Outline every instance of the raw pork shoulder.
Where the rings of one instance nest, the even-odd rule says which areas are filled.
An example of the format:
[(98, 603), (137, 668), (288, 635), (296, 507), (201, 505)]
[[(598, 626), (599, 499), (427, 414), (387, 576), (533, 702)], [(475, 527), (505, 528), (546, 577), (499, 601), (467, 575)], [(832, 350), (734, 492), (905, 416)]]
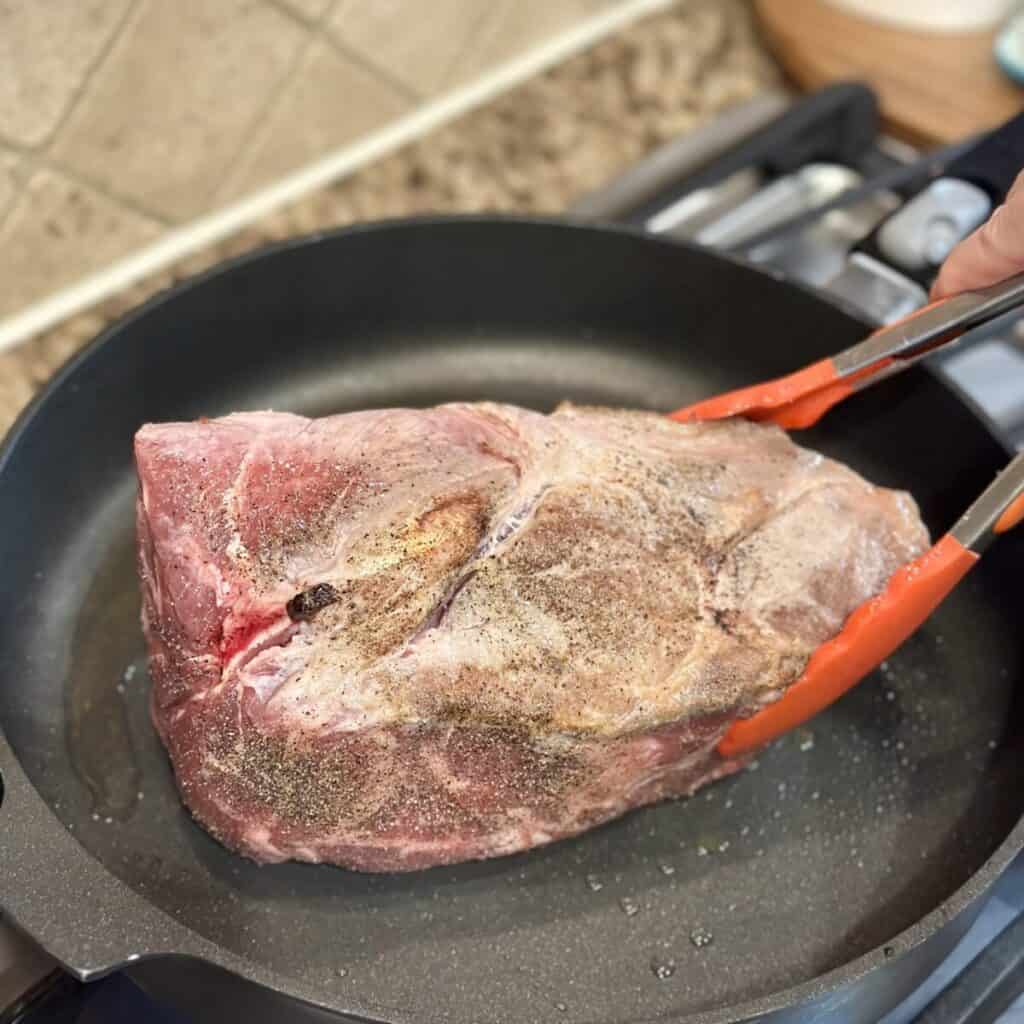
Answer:
[(714, 747), (731, 721), (777, 698), (799, 675), (813, 649), (836, 633), (851, 610), (877, 592), (897, 566), (921, 553), (929, 539), (909, 496), (874, 487), (843, 466), (796, 446), (777, 428), (739, 421), (684, 425), (650, 414), (564, 406), (549, 416), (508, 406), (465, 403), (428, 409), (363, 412), (312, 420), (286, 414), (246, 413), (209, 421), (147, 425), (137, 435), (139, 559), (151, 670), (153, 719), (168, 750), (186, 806), (221, 843), (258, 861), (307, 860), (371, 871), (399, 871), (512, 853), (589, 829), (640, 805), (683, 794), (740, 766), (720, 758)]

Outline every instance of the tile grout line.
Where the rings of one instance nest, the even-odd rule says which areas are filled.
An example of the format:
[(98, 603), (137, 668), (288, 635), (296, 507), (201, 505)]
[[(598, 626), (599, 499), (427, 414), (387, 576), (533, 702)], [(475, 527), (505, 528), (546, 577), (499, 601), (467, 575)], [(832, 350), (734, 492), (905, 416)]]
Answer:
[(413, 92), (369, 62), (341, 46), (326, 26), (326, 21), (340, 0), (331, 0), (318, 22), (310, 22), (278, 0), (266, 0), (269, 6), (286, 16), (290, 16), (293, 23), (307, 32), (307, 39), (294, 61), (294, 65), (275, 93), (269, 100), (240, 146), (231, 165), (232, 169), (214, 193), (214, 199), (232, 194), (234, 182), (246, 172), (245, 162), (267, 136), (274, 111), (283, 102), (288, 90), (296, 81), (311, 51), (317, 42), (322, 42), (342, 58), (349, 61), (393, 91), (402, 99), (412, 102), (422, 102), (424, 98)]
[(353, 48), (337, 39), (333, 33), (325, 29), (324, 36), (326, 42), (338, 56), (360, 68), (364, 72), (373, 76), (403, 99), (417, 103), (429, 102), (429, 98), (407, 84), (387, 70)]
[(355, 143), (343, 147), (238, 202), (173, 229), (157, 242), (0, 322), (0, 351), (11, 347), (126, 288), (173, 263), (236, 232), (282, 206), (287, 205), (418, 138), (590, 46), (637, 19), (669, 9), (677, 0), (628, 0), (620, 6), (592, 16), (471, 83), (442, 96)]
[[(124, 13), (107, 40), (87, 68), (60, 118), (46, 139), (35, 147), (16, 147), (16, 155), (31, 165), (10, 206), (0, 218), (0, 231), (13, 213), (33, 176), (40, 170), (48, 170), (65, 178), (78, 187), (89, 189), (108, 201), (134, 214), (155, 222), (160, 228), (168, 229), (174, 222), (165, 216), (140, 204), (132, 198), (121, 195), (53, 156), (52, 150), (78, 107), (95, 75), (126, 31), (129, 23), (141, 8), (145, 0), (134, 0), (128, 4)], [(13, 146), (10, 140), (0, 139), (8, 148)]]
[(0, 144), (15, 151), (20, 155), (27, 156), (41, 157), (46, 155), (78, 106), (88, 86), (124, 32), (133, 15), (145, 0), (131, 0), (120, 20), (114, 27), (107, 41), (102, 45), (93, 59), (84, 70), (81, 80), (73, 90), (65, 108), (47, 137), (35, 145), (27, 145), (0, 132)]
[(330, 29), (328, 21), (344, 0), (330, 0), (324, 11), (318, 19), (312, 20), (306, 18), (281, 0), (265, 0), (281, 12), (286, 12), (297, 22), (318, 33), (318, 37), (338, 55), (356, 65), (363, 71), (376, 77), (384, 84), (404, 98), (414, 102), (422, 102), (428, 98), (395, 76), (390, 71), (341, 41)]
[(264, 0), (267, 4), (273, 7), (296, 23), (310, 30), (317, 31), (322, 29), (326, 20), (332, 12), (339, 0), (329, 0), (325, 10), (317, 17), (310, 18), (281, 0)]
[(486, 33), (491, 26), (500, 26), (506, 15), (516, 0), (504, 0), (504, 3), (492, 3), (489, 10), (482, 15), (450, 64), (442, 78), (441, 85), (442, 90), (452, 82), (453, 78), (457, 78), (459, 68), (474, 44), (478, 44), (481, 40), (486, 38)]
[(0, 232), (2, 232), (5, 225), (12, 214), (17, 204), (20, 197), (20, 192), (18, 192), (11, 201), (7, 209), (0, 213)]
[(67, 179), (77, 186), (91, 190), (103, 198), (121, 207), (130, 212), (156, 222), (162, 227), (167, 228), (174, 226), (174, 222), (163, 214), (141, 204), (133, 197), (124, 195), (66, 163), (49, 155), (41, 149), (33, 150), (15, 151), (15, 155), (21, 159), (29, 168), (25, 173), (9, 209), (0, 218), (0, 228), (5, 223), (7, 218), (13, 211), (32, 177), (40, 170), (48, 170)]
[[(80, 184), (92, 188), (91, 184), (52, 165), (50, 153), (58, 138), (79, 105), (88, 87), (118, 41), (123, 36), (130, 21), (145, 0), (131, 0), (109, 37), (86, 68), (57, 122), (43, 141), (34, 146), (26, 146), (0, 134), (0, 143), (32, 167), (24, 176), (9, 207), (0, 217), (0, 231), (4, 227), (16, 209), (33, 175), (42, 167), (56, 170)], [(150, 219), (155, 219), (165, 228), (171, 223), (163, 217), (153, 218), (153, 214), (145, 213)], [(120, 204), (121, 200), (112, 194), (104, 197)]]
[(173, 219), (157, 211), (150, 209), (133, 197), (124, 195), (68, 164), (42, 153), (38, 159), (38, 167), (49, 170), (64, 177), (79, 187), (89, 189), (108, 201), (129, 212), (155, 222), (164, 229), (173, 227), (175, 223)]
[[(283, 102), (288, 90), (295, 82), (318, 37), (316, 30), (298, 18), (289, 18), (291, 22), (305, 33), (305, 38), (290, 61), (289, 67), (244, 134), (228, 165), (230, 169), (209, 198), (215, 203), (221, 195), (230, 194), (233, 181), (245, 171), (244, 162), (255, 150), (269, 129), (274, 110)], [(268, 6), (283, 16), (287, 16), (281, 6), (274, 0), (265, 0)]]
[(20, 150), (10, 149), (17, 161), (16, 168), (13, 174), (15, 178), (15, 186), (14, 193), (6, 209), (0, 212), (0, 232), (2, 232), (5, 224), (13, 214), (26, 187), (32, 172), (31, 167), (22, 175), (22, 166), (36, 163), (31, 155)]
[(93, 81), (100, 68), (104, 64), (116, 45), (123, 37), (129, 24), (137, 15), (146, 0), (131, 0), (124, 13), (105, 44), (101, 46), (96, 56), (86, 69), (78, 86), (74, 91), (63, 113), (47, 138), (35, 148), (38, 156), (48, 159), (58, 139), (79, 107), (88, 88)]
[[(86, 73), (66, 111), (46, 142), (31, 150), (23, 150), (21, 156), (35, 158), (36, 169), (48, 169), (68, 179), (74, 184), (91, 190), (103, 198), (131, 213), (145, 218), (165, 229), (174, 228), (178, 223), (174, 217), (146, 205), (134, 197), (124, 194), (68, 163), (55, 157), (51, 152), (61, 131), (70, 119), (85, 93), (86, 87), (126, 30), (129, 21), (145, 4), (147, 0), (133, 0), (96, 59)], [(231, 161), (231, 167), (244, 157), (249, 136), (259, 131), (267, 108), (277, 102), (293, 79), (300, 63), (314, 41), (313, 33), (305, 21), (289, 17), (290, 21), (306, 35), (305, 41), (298, 47), (291, 66), (285, 73), (273, 96), (268, 100), (266, 108), (258, 114)], [(266, 4), (283, 16), (287, 16), (284, 7), (274, 0), (264, 0)], [(0, 220), (1, 228), (18, 199)], [(216, 200), (216, 193), (209, 198)]]
[(345, 0), (328, 0), (328, 4), (320, 18), (318, 25), (324, 27)]

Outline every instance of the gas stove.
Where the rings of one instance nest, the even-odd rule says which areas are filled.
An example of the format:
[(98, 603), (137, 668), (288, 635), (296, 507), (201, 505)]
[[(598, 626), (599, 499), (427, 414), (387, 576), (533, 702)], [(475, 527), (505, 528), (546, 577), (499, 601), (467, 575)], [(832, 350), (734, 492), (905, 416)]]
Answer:
[[(876, 98), (862, 85), (843, 85), (798, 100), (772, 93), (731, 111), (702, 130), (671, 143), (568, 212), (576, 218), (612, 221), (715, 249), (825, 295), (871, 325), (889, 323), (924, 304), (936, 268), (953, 245), (988, 216), (992, 206), (987, 194), (956, 176), (957, 161), (968, 144), (924, 154), (880, 133)], [(945, 963), (881, 1023), (976, 1024), (1024, 1020), (1024, 923), (1024, 858), (1007, 871), (968, 934)], [(49, 957), (0, 921), (0, 1024), (117, 1024), (121, 1021), (188, 1024), (180, 1015), (155, 1004), (123, 974), (84, 986), (62, 972)], [(954, 350), (932, 357), (932, 367), (971, 401), (1009, 448), (1024, 448), (1024, 319), (1012, 314), (964, 338)]]

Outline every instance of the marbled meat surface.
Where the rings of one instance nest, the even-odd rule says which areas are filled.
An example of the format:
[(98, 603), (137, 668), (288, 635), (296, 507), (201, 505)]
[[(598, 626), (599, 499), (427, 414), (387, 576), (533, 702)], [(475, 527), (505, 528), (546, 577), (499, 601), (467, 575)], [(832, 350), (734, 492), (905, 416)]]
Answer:
[(550, 416), (497, 404), (452, 404), (424, 410), (391, 409), (312, 419), (269, 411), (142, 427), (136, 438), (139, 561), (155, 723), (170, 756), (184, 802), (201, 824), (225, 845), (258, 861), (324, 861), (366, 871), (400, 871), (512, 853), (581, 832), (643, 804), (683, 794), (738, 767), (714, 751), (730, 722), (779, 697), (854, 608), (881, 589), (893, 569), (924, 551), (928, 535), (909, 496), (874, 487), (848, 468), (795, 445), (780, 429), (739, 420), (683, 425), (654, 414), (564, 406)]

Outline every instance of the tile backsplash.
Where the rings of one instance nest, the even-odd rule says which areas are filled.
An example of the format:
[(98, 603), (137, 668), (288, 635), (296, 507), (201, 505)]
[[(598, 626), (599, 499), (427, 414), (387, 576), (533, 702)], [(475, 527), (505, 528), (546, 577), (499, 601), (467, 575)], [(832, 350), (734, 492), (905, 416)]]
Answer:
[(514, 57), (623, 0), (113, 0), (0, 0), (0, 250), (4, 255), (0, 286), (0, 319), (159, 238), (164, 232), (238, 199), (325, 154), (376, 131), (445, 92), (470, 83)]

